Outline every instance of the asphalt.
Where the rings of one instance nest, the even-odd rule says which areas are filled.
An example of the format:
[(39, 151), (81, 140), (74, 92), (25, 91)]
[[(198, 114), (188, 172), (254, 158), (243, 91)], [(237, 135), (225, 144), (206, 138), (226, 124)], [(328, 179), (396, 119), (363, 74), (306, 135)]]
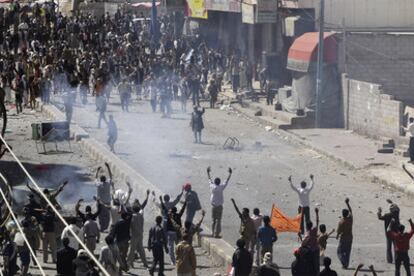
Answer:
[[(70, 147), (67, 142), (58, 143), (58, 152), (53, 143), (46, 143), (47, 154), (43, 153), (41, 144), (36, 145), (35, 141), (31, 139), (32, 130), (30, 124), (51, 121), (45, 114), (39, 111), (33, 112), (26, 110), (21, 115), (16, 115), (14, 110), (11, 106), (9, 112), (9, 123), (5, 137), (15, 153), (32, 176), (41, 187), (56, 188), (63, 180), (67, 179), (69, 183), (58, 198), (63, 208), (62, 214), (74, 214), (74, 205), (80, 197), (85, 198), (85, 204), (92, 204), (92, 199), (96, 192), (94, 185), (94, 176), (96, 168), (102, 165), (98, 160), (89, 157), (80, 144), (72, 141)], [(0, 163), (0, 172), (4, 174), (13, 186), (14, 205), (16, 209), (25, 203), (28, 192), (24, 185), (27, 179), (10, 154), (5, 154)], [(212, 275), (217, 272), (224, 273), (226, 268), (212, 259), (206, 250), (196, 245), (196, 251), (198, 266), (197, 270), (199, 275)], [(150, 201), (145, 213), (145, 227), (144, 242), (146, 239), (149, 228), (154, 224), (154, 218), (157, 211), (155, 206)], [(138, 261), (127, 275), (141, 275), (149, 274)], [(56, 275), (55, 264), (41, 262), (47, 275)], [(176, 275), (175, 268), (170, 263), (166, 256), (166, 275)], [(32, 261), (30, 272), (34, 275), (41, 275)], [(147, 258), (151, 264), (151, 253), (147, 251)], [(37, 254), (42, 262), (42, 250)], [(95, 253), (103, 244), (103, 237)], [(120, 182), (117, 175), (115, 181)]]
[[(394, 267), (385, 263), (384, 236), (382, 223), (375, 216), (377, 207), (387, 208), (385, 201), (388, 197), (399, 204), (403, 221), (408, 220), (413, 204), (411, 198), (402, 192), (374, 182), (367, 179), (365, 170), (348, 167), (304, 145), (291, 142), (289, 137), (277, 131), (266, 131), (264, 125), (233, 110), (206, 109), (205, 119), (204, 144), (194, 144), (189, 122), (189, 113), (175, 112), (171, 119), (162, 119), (159, 113), (150, 112), (149, 103), (145, 101), (135, 101), (129, 113), (120, 111), (119, 100), (115, 94), (108, 108), (109, 113), (113, 114), (119, 127), (119, 137), (116, 147), (116, 155), (127, 163), (161, 190), (174, 195), (178, 193), (183, 183), (190, 182), (199, 195), (203, 206), (208, 212), (206, 220), (207, 225), (211, 222), (209, 216), (209, 191), (205, 170), (207, 166), (212, 166), (213, 174), (226, 178), (227, 167), (232, 167), (234, 172), (229, 186), (225, 193), (225, 201), (223, 225), (223, 238), (232, 245), (238, 237), (239, 220), (230, 203), (232, 196), (241, 207), (260, 208), (264, 214), (269, 214), (273, 202), (289, 215), (294, 215), (297, 210), (297, 197), (288, 185), (287, 177), (292, 174), (295, 183), (307, 178), (311, 173), (315, 175), (316, 184), (311, 196), (312, 207), (320, 207), (321, 220), (328, 228), (335, 228), (346, 197), (350, 197), (354, 212), (355, 219), (354, 234), (354, 247), (351, 259), (351, 267), (356, 267), (359, 263), (372, 264), (385, 275), (391, 275)], [(75, 105), (74, 120), (94, 138), (104, 144), (106, 140), (106, 129), (97, 129), (97, 116), (93, 102), (86, 106)], [(282, 267), (282, 275), (289, 275), (288, 269), (293, 259), (292, 252), (299, 244), (295, 235), (281, 233), (279, 240), (275, 245), (275, 262)], [(237, 137), (240, 142), (238, 150), (223, 149), (223, 144), (228, 137)], [(331, 238), (328, 243), (328, 255), (333, 259), (335, 268), (339, 267), (335, 253), (337, 241)], [(352, 275), (352, 272), (339, 269), (339, 275)]]

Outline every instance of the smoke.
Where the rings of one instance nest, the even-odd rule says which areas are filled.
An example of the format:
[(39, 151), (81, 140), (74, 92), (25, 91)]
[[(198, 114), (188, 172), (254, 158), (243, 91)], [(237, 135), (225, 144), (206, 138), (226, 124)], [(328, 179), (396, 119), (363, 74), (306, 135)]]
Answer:
[[(56, 190), (64, 181), (68, 181), (68, 183), (56, 199), (65, 210), (65, 206), (73, 206), (81, 197), (87, 202), (93, 200), (93, 196), (96, 195), (96, 189), (91, 180), (92, 172), (85, 172), (80, 166), (48, 164), (37, 165), (34, 170), (30, 172), (33, 178), (42, 190), (46, 188), (52, 191)], [(30, 192), (29, 190), (15, 189), (13, 191), (13, 197), (17, 207), (20, 207), (27, 203), (27, 197)], [(34, 184), (28, 179), (24, 182), (27, 183), (36, 190)]]

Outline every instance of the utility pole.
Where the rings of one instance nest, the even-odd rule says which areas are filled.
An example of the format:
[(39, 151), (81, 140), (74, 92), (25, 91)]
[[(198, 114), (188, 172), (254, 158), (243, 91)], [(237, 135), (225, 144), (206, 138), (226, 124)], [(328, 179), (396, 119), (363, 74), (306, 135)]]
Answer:
[(343, 51), (344, 69), (344, 73), (347, 73), (348, 70), (347, 65), (347, 54), (346, 37), (347, 37), (346, 33), (346, 29), (345, 18), (342, 19), (343, 38)]
[(319, 23), (319, 37), (317, 62), (316, 83), (316, 97), (315, 120), (315, 127), (317, 128), (321, 127), (321, 101), (323, 86), (323, 67), (324, 45), (324, 0), (320, 0)]

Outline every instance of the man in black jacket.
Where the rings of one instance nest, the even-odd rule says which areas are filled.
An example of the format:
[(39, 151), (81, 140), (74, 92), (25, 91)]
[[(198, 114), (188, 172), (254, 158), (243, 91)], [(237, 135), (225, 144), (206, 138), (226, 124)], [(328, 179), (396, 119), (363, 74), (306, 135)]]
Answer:
[(159, 270), (158, 274), (161, 276), (164, 275), (164, 254), (163, 247), (168, 255), (168, 250), (167, 243), (165, 235), (165, 231), (163, 229), (161, 224), (163, 220), (161, 216), (156, 216), (156, 225), (150, 229), (148, 241), (148, 250), (153, 252), (153, 262), (149, 272), (151, 276), (154, 274), (155, 268), (159, 263)]
[(57, 258), (56, 269), (59, 276), (69, 276), (74, 275), (74, 273), (73, 269), (72, 262), (77, 256), (77, 251), (69, 246), (69, 239), (65, 237), (62, 241), (64, 247), (57, 252)]
[(232, 260), (232, 265), (234, 269), (234, 275), (237, 276), (249, 276), (252, 270), (253, 259), (250, 253), (245, 247), (246, 243), (243, 239), (239, 239), (236, 244), (237, 248), (233, 255)]
[(114, 224), (113, 228), (111, 229), (110, 234), (114, 238), (119, 249), (120, 255), (124, 263), (127, 263), (127, 255), (129, 246), (130, 234), (130, 230), (131, 214), (127, 213), (128, 212), (123, 212), (121, 215), (121, 220), (120, 220)]
[(41, 215), (41, 218), (40, 223), (41, 221), (43, 231), (42, 235), (43, 263), (47, 263), (48, 259), (48, 254), (49, 256), (48, 250), (50, 247), (52, 258), (52, 262), (56, 264), (56, 252), (57, 246), (56, 242), (55, 223), (56, 217), (55, 219), (55, 214), (50, 206), (49, 206), (45, 212)]

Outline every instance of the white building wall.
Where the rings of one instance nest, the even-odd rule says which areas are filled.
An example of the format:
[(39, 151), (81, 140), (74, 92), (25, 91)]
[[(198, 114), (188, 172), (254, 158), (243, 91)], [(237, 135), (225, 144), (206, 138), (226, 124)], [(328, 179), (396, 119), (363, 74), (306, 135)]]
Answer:
[[(347, 29), (352, 30), (373, 30), (378, 29), (389, 30), (414, 31), (414, 0), (325, 0), (325, 20), (327, 28), (336, 29), (342, 29), (342, 21), (344, 18)], [(315, 6), (314, 6), (318, 19), (319, 17), (319, 1), (314, 1)]]

